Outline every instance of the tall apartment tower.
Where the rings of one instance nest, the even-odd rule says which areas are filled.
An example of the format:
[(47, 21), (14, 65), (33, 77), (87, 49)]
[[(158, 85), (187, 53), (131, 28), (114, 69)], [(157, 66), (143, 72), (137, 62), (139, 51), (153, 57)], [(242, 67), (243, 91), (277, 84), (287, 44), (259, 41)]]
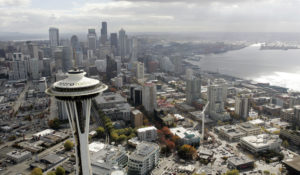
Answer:
[(97, 45), (97, 37), (95, 29), (88, 29), (88, 33), (87, 37), (88, 43), (88, 48), (89, 50), (93, 50), (95, 52)]
[(121, 29), (119, 32), (119, 55), (120, 55), (122, 59), (127, 55), (127, 37), (126, 33), (124, 29)]
[(107, 22), (102, 22), (101, 34), (100, 39), (101, 44), (105, 44), (106, 40), (107, 42), (107, 36), (108, 38), (107, 33)]
[(157, 106), (156, 99), (156, 85), (153, 83), (146, 83), (143, 85), (142, 96), (142, 103), (144, 107), (147, 112), (153, 113)]
[(235, 113), (241, 117), (241, 118), (246, 119), (247, 119), (247, 118), (249, 114), (249, 99), (247, 97), (239, 96), (240, 97), (236, 97), (235, 102)]
[(192, 105), (193, 103), (201, 98), (201, 79), (197, 77), (193, 76), (193, 74), (189, 77), (188, 78), (186, 82), (186, 100), (187, 104)]
[(91, 99), (97, 96), (107, 89), (107, 86), (98, 80), (85, 77), (85, 72), (76, 68), (73, 70), (69, 70), (67, 78), (60, 81), (56, 82), (49, 88), (45, 91), (48, 95), (55, 96), (57, 100), (61, 101), (63, 103), (63, 107), (66, 108), (71, 129), (75, 141), (76, 155), (76, 175), (92, 175), (92, 171), (90, 161), (88, 142), (89, 127), (90, 119)]
[(212, 85), (208, 87), (208, 101), (210, 102), (209, 104), (209, 108), (208, 108), (210, 113), (212, 112), (221, 113), (225, 111), (224, 106), (225, 108), (225, 103), (227, 96), (227, 86), (225, 85)]
[(50, 28), (49, 29), (49, 36), (50, 46), (53, 47), (59, 46), (59, 29), (57, 28), (52, 27)]

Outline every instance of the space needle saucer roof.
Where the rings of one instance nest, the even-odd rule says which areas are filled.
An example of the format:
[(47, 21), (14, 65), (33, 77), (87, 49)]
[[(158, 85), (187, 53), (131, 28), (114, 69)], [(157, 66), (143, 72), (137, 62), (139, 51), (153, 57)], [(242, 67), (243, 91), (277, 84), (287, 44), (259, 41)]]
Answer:
[(60, 81), (56, 82), (49, 88), (46, 90), (46, 94), (58, 97), (77, 97), (82, 96), (95, 95), (100, 93), (107, 89), (107, 86), (98, 80), (85, 77), (86, 73), (82, 70), (74, 69), (76, 70), (70, 70), (67, 75), (69, 76), (67, 78)]

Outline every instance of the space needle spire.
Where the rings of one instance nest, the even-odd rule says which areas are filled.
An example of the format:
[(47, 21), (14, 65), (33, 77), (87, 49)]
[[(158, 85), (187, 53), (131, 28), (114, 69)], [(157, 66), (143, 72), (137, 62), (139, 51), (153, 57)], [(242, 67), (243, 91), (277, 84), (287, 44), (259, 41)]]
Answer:
[(88, 144), (88, 138), (90, 118), (91, 100), (100, 94), (107, 89), (107, 86), (98, 80), (85, 77), (85, 71), (78, 69), (74, 64), (74, 69), (69, 71), (66, 79), (56, 82), (49, 88), (45, 91), (48, 95), (55, 96), (57, 100), (63, 101), (63, 105), (66, 109), (71, 130), (75, 141), (76, 163), (76, 175), (92, 175), (89, 153)]

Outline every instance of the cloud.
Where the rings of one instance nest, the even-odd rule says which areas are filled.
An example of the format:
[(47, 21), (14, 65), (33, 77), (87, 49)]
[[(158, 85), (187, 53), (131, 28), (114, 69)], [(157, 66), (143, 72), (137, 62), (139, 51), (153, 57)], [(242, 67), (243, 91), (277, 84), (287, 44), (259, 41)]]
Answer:
[(22, 6), (26, 6), (30, 5), (31, 1), (32, 0), (0, 0), (0, 7), (11, 7)]
[(67, 9), (62, 10), (52, 9), (46, 9), (30, 6), (30, 1), (27, 0), (27, 6), (23, 7), (14, 5), (18, 1), (25, 3), (26, 0), (12, 0), (8, 8), (3, 8), (3, 3), (9, 0), (0, 0), (0, 25), (1, 31), (11, 31), (33, 33), (47, 33), (48, 27), (53, 26), (57, 27), (64, 33), (87, 32), (87, 28), (96, 28), (99, 32), (100, 25), (100, 21), (107, 21), (110, 33), (117, 31), (122, 27), (131, 32), (199, 32), (204, 31), (237, 32), (295, 32), (300, 31), (300, 22), (298, 18), (300, 14), (299, 8), (300, 2), (296, 0), (244, 0), (240, 1), (236, 0), (188, 0), (184, 1), (174, 0), (164, 0), (163, 2), (156, 0), (136, 1), (138, 0), (116, 1), (92, 1), (77, 2)]

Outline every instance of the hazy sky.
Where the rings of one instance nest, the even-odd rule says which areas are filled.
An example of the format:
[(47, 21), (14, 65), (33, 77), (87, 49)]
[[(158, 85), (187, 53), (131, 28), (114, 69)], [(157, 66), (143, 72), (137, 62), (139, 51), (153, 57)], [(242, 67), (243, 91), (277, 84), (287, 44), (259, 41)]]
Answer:
[(113, 0), (0, 0), (0, 32), (16, 32), (46, 34), (50, 26), (58, 27), (62, 33), (76, 33), (87, 32), (87, 28), (96, 28), (98, 33), (100, 26), (100, 22), (104, 20), (108, 22), (108, 28), (109, 32), (114, 32), (118, 30), (122, 27), (131, 32), (200, 32), (209, 31), (234, 32), (238, 31), (245, 32), (300, 32), (300, 0), (143, 0), (129, 0), (125, 1)]

